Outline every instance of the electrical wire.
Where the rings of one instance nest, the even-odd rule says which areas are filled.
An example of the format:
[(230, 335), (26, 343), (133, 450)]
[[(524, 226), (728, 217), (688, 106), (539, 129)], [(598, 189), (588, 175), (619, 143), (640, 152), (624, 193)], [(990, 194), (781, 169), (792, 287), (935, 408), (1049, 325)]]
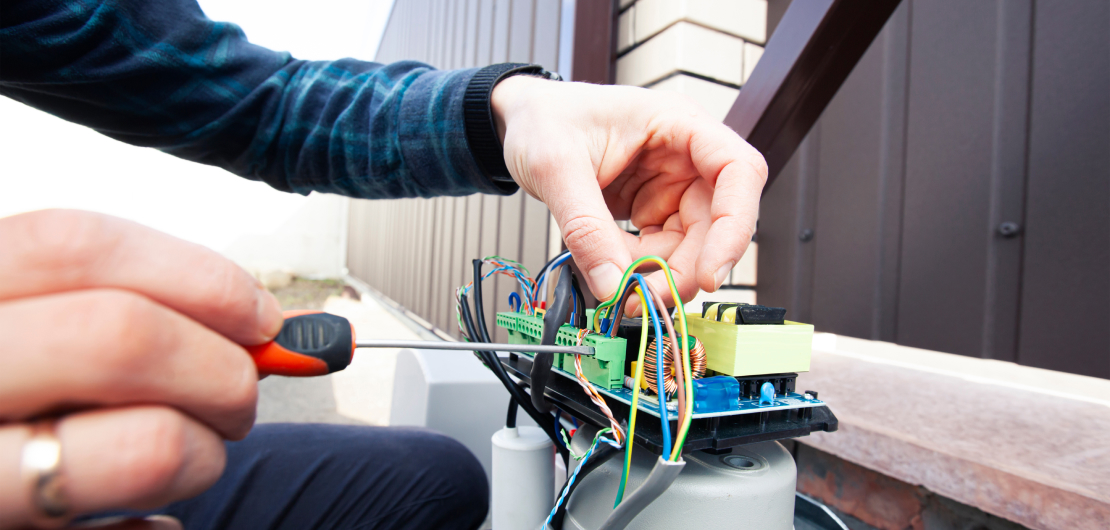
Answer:
[[(569, 459), (569, 452), (556, 441), (561, 433), (555, 432), (549, 422), (542, 418), (546, 415), (539, 412), (532, 406), (529, 394), (507, 374), (495, 352), (489, 351), (480, 351), (476, 350), (476, 354), (486, 365), (502, 382), (505, 387), (517, 402), (541, 429), (545, 432), (555, 445), (558, 452), (566, 463)], [(466, 295), (462, 293), (459, 297), (462, 303), (460, 313), (470, 337), (477, 336)]]
[(619, 450), (620, 446), (616, 441), (607, 438), (603, 435), (612, 433), (611, 429), (601, 429), (595, 436), (590, 448), (582, 458), (582, 462), (577, 467), (567, 481), (560, 496), (545, 522), (542, 528), (557, 530), (552, 524), (554, 518), (569, 497), (573, 489), (579, 475), (601, 442), (603, 442)]
[[(690, 364), (689, 337), (685, 310), (671, 271), (665, 260), (656, 256), (646, 256), (633, 262), (626, 270), (616, 292), (621, 293), (628, 283), (630, 277), (638, 267), (646, 263), (653, 263), (659, 266), (663, 271), (676, 307), (678, 330), (680, 337), (681, 356), (686, 395), (686, 409), (683, 420), (679, 426), (677, 439), (672, 449), (670, 460), (679, 460), (684, 442), (689, 430), (693, 414), (693, 395), (692, 372)], [(590, 327), (599, 332), (602, 319), (606, 318), (613, 310), (618, 297), (614, 297), (602, 303), (595, 309)], [(616, 309), (618, 318), (623, 313), (623, 303)]]
[[(615, 509), (621, 502), (627, 482), (628, 474), (631, 464), (632, 451), (634, 444), (634, 436), (641, 382), (643, 377), (643, 368), (645, 357), (648, 332), (647, 322), (648, 314), (646, 300), (641, 294), (640, 299), (643, 307), (642, 317), (645, 321), (641, 327), (641, 337), (640, 346), (638, 350), (634, 381), (632, 390), (633, 394), (630, 407), (629, 424), (627, 442), (625, 446), (625, 459), (614, 505)], [(640, 295), (641, 289), (636, 286), (635, 292)]]
[[(576, 335), (579, 346), (589, 332), (601, 332), (601, 321), (613, 320), (608, 335), (615, 336), (628, 298), (633, 292), (639, 296), (642, 313), (641, 340), (638, 350), (627, 436), (602, 397), (583, 374), (580, 356), (575, 357), (576, 379), (594, 403), (610, 421), (610, 427), (600, 432), (569, 480), (545, 524), (549, 525), (557, 518), (560, 525), (569, 499), (581, 477), (624, 448), (625, 456), (614, 512), (606, 522), (606, 528), (622, 528), (649, 503), (665, 490), (677, 475), (674, 464), (681, 470), (681, 452), (690, 427), (693, 409), (693, 378), (704, 374), (704, 346), (697, 340), (690, 344), (685, 312), (671, 272), (664, 259), (650, 256), (635, 261), (625, 272), (615, 295), (598, 306), (589, 320), (586, 316), (584, 298), (569, 267), (562, 272), (572, 281), (560, 280), (552, 307), (557, 311), (555, 329), (569, 313), (571, 323), (582, 330)], [(501, 274), (515, 278), (524, 299), (517, 302), (517, 311), (535, 316), (539, 299), (547, 300), (546, 280), (556, 267), (564, 266), (571, 256), (568, 251), (547, 262), (534, 282), (528, 275), (527, 269), (517, 262), (494, 256), (474, 261), (474, 281), (456, 290), (456, 310), (460, 329), (473, 343), (489, 342), (489, 333), (485, 322), (481, 282), (492, 275)], [(630, 469), (640, 390), (646, 375), (652, 379), (648, 386), (663, 391), (658, 400), (663, 440), (663, 454), (645, 483), (622, 504)], [(567, 434), (556, 413), (552, 422), (544, 421), (543, 416), (553, 417), (536, 407), (529, 393), (506, 373), (494, 351), (475, 352), (503, 383), (512, 396), (505, 424), (515, 424), (518, 408), (523, 408), (554, 442), (557, 450), (566, 463), (570, 455), (569, 443), (562, 443)], [(670, 293), (675, 302), (677, 319), (671, 316), (660, 296), (635, 269), (647, 263), (656, 263), (664, 272)], [(678, 399), (678, 429), (672, 441), (666, 402), (671, 393)], [(471, 314), (467, 294), (474, 288), (476, 324)], [(648, 344), (649, 321), (655, 333), (655, 342)], [(481, 270), (486, 262), (496, 267), (484, 275)], [(650, 349), (654, 361), (650, 367), (645, 361)], [(543, 388), (533, 385), (532, 394), (539, 392), (542, 401)], [(615, 527), (613, 521), (618, 512), (624, 513)], [(603, 432), (615, 439), (602, 438)]]
[[(631, 275), (643, 289), (636, 292), (643, 298), (643, 303), (650, 314), (650, 320), (653, 326), (656, 337), (663, 337), (660, 319), (650, 293), (650, 288), (645, 279), (639, 274)], [(663, 441), (663, 454), (670, 454), (672, 441), (668, 411), (666, 407), (666, 396), (660, 396), (657, 400)], [(664, 383), (662, 374), (664, 365), (662, 351), (657, 351), (655, 356), (656, 368), (656, 383), (659, 387), (663, 387)]]
[[(654, 343), (648, 345), (649, 353), (657, 353), (652, 349), (657, 345), (662, 345), (664, 349), (664, 363), (661, 368), (672, 367), (671, 379), (675, 384), (675, 391), (677, 391), (678, 418), (678, 424), (682, 425), (685, 414), (685, 385), (681, 361), (671, 355), (669, 359), (667, 353), (672, 352), (680, 352), (677, 336), (675, 332), (673, 321), (663, 302), (661, 297), (649, 283), (648, 289), (656, 306), (658, 313), (662, 315), (667, 334), (670, 339), (671, 347), (667, 349), (667, 342), (658, 336)], [(644, 370), (653, 370), (657, 367), (648, 364)], [(664, 392), (668, 383), (664, 377)], [(652, 378), (648, 377), (649, 386), (650, 388)], [(667, 395), (663, 395), (661, 399), (666, 399)], [(658, 385), (655, 393), (659, 394)]]
[(660, 456), (643, 484), (622, 504), (612, 511), (598, 530), (623, 530), (643, 510), (666, 491), (677, 478), (685, 465), (684, 461), (670, 461)]
[[(494, 264), (495, 268), (481, 277), (482, 281), (496, 274), (501, 274), (514, 278), (525, 297), (525, 303), (523, 307), (525, 314), (534, 314), (534, 306), (532, 294), (535, 290), (535, 283), (531, 278), (526, 268), (520, 263), (497, 256), (489, 256), (480, 260), (484, 263)], [(462, 320), (461, 303), (461, 295), (467, 294), (474, 285), (476, 279), (455, 290), (457, 324), (461, 333), (466, 334)]]
[[(555, 298), (543, 317), (543, 328), (540, 345), (554, 345), (561, 327), (566, 321), (570, 307), (570, 303), (574, 297), (572, 290), (572, 281), (573, 273), (568, 265), (563, 265), (555, 291)], [(533, 389), (531, 396), (533, 406), (539, 411), (547, 413), (551, 410), (551, 406), (545, 398), (544, 394), (553, 364), (554, 353), (537, 352), (533, 357), (533, 362), (530, 372), (530, 378)]]
[[(638, 285), (636, 292), (642, 299), (644, 326), (645, 330), (650, 318), (656, 337), (662, 337), (659, 314), (656, 309), (655, 303), (650, 293), (650, 287), (641, 274), (633, 273), (625, 287), (626, 292), (622, 299), (626, 299), (632, 286)], [(666, 397), (658, 400), (658, 410), (660, 419), (663, 442), (664, 454), (670, 454), (672, 439), (668, 412), (666, 408)], [(611, 331), (611, 336), (615, 336), (616, 329), (619, 325), (623, 311), (618, 309)], [(656, 385), (663, 386), (663, 381), (660, 370), (652, 370), (655, 375)], [(664, 361), (661, 352), (656, 352), (655, 359), (656, 364), (659, 365)], [(643, 349), (647, 347), (646, 340), (640, 344)]]
[(491, 341), (484, 315), (483, 291), (481, 278), (484, 261), (479, 259), (472, 260), (474, 283), (473, 284), (475, 312), (475, 316), (477, 321), (481, 342), (491, 342)]
[(570, 251), (565, 251), (548, 262), (541, 270), (539, 274), (536, 278), (535, 288), (532, 294), (532, 299), (540, 299), (545, 302), (547, 301), (547, 290), (542, 287), (546, 279), (547, 273), (563, 263), (572, 256)]
[(517, 415), (519, 406), (515, 398), (510, 395), (510, 399), (506, 416), (506, 421), (505, 426), (509, 428), (516, 428)]
[[(601, 411), (606, 416), (610, 423), (610, 428), (616, 435), (618, 444), (623, 444), (625, 438), (623, 430), (602, 396), (584, 375), (581, 362), (581, 355), (575, 355), (574, 359), (576, 378), (579, 384), (592, 401)], [(584, 338), (590, 331), (587, 329), (580, 329), (577, 334), (577, 345), (581, 346)]]
[(550, 518), (549, 529), (563, 529), (563, 522), (570, 500), (577, 489), (588, 475), (617, 455), (621, 453), (621, 447), (615, 447), (610, 444), (606, 443), (598, 445), (593, 454), (583, 458), (582, 462), (576, 472), (578, 473), (577, 480), (566, 484), (561, 499), (566, 498), (555, 505), (555, 516)]

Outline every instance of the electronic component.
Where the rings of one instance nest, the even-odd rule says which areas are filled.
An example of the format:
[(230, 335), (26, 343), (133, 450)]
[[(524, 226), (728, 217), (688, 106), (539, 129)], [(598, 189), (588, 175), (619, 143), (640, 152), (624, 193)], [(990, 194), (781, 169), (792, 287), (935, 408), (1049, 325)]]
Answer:
[(740, 398), (740, 384), (735, 378), (728, 376), (715, 376), (694, 380), (694, 411), (702, 413), (728, 411)]
[[(663, 376), (665, 391), (668, 397), (673, 396), (678, 386), (675, 377), (673, 345), (670, 337), (664, 334), (663, 343), (664, 372)], [(690, 360), (693, 379), (702, 378), (706, 372), (706, 354), (703, 344), (691, 335), (688, 339), (687, 347), (690, 353)], [(651, 392), (658, 394), (655, 370), (655, 363), (646, 362), (644, 366), (644, 383)], [(659, 341), (652, 339), (647, 348), (647, 359), (654, 359), (656, 355), (656, 346)]]
[[(583, 337), (582, 346), (594, 347), (594, 356), (581, 358), (582, 372), (590, 382), (606, 389), (617, 389), (622, 388), (627, 346), (624, 338), (612, 338), (597, 334), (590, 334)], [(522, 314), (518, 312), (498, 312), (496, 318), (496, 324), (507, 331), (510, 344), (540, 345), (544, 326), (542, 317)], [(569, 324), (564, 324), (560, 328), (555, 341), (556, 345), (565, 346), (573, 346), (577, 344), (577, 328)], [(571, 374), (575, 374), (574, 359), (572, 355), (555, 354), (553, 366)]]
[[(695, 336), (705, 344), (708, 368), (717, 373), (734, 376), (746, 376), (792, 372), (804, 372), (809, 370), (813, 330), (813, 325), (784, 320), (785, 309), (743, 304), (725, 304), (709, 302), (704, 304), (703, 316), (688, 314), (687, 319), (690, 334)], [(769, 324), (764, 322), (782, 322), (775, 324)]]
[[(731, 447), (764, 441), (805, 436), (815, 431), (835, 431), (838, 427), (838, 420), (823, 401), (793, 392), (787, 394), (777, 393), (771, 406), (760, 406), (757, 385), (755, 399), (739, 399), (730, 410), (711, 412), (694, 412), (690, 433), (684, 443), (684, 452), (702, 450), (726, 450)], [(561, 409), (580, 419), (596, 425), (608, 425), (608, 420), (588, 398), (574, 379), (574, 374), (555, 369), (551, 371), (562, 377), (551, 377), (544, 395)], [(662, 432), (658, 421), (646, 421), (639, 424), (635, 432), (635, 439), (638, 444), (657, 454), (662, 451)], [(632, 393), (629, 389), (608, 390), (598, 387), (616, 418), (625, 418), (629, 416)], [(532, 362), (526, 355), (515, 359), (501, 358), (506, 370), (527, 384)], [(638, 412), (658, 419), (656, 396), (640, 394)], [(676, 408), (672, 399), (667, 405), (673, 414)]]
[(762, 385), (769, 383), (773, 386), (774, 390), (777, 395), (788, 395), (795, 392), (795, 386), (797, 377), (797, 373), (788, 373), (784, 374), (769, 374), (753, 376), (735, 377), (740, 386), (740, 399), (759, 399)]

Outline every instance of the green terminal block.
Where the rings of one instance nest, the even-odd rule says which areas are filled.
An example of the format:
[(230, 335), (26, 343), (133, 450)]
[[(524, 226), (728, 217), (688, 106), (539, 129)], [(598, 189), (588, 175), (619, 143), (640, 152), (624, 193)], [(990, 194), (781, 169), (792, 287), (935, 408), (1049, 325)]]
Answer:
[[(620, 389), (623, 385), (625, 359), (627, 343), (624, 338), (611, 338), (596, 334), (589, 334), (583, 340), (583, 345), (593, 347), (595, 351), (595, 356), (582, 356), (581, 361), (583, 373), (590, 382), (610, 390)], [(544, 326), (542, 317), (513, 312), (501, 312), (496, 314), (496, 324), (507, 330), (509, 343), (515, 344), (536, 345), (540, 344)], [(556, 345), (576, 345), (578, 328), (565, 323), (560, 329), (556, 337)], [(574, 356), (566, 354), (556, 354), (553, 365), (571, 373), (575, 373)]]

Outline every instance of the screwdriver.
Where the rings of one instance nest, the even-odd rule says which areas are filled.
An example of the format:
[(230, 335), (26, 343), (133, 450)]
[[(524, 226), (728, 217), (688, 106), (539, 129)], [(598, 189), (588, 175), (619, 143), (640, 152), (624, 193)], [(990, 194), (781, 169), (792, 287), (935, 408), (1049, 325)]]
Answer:
[(325, 375), (342, 370), (350, 364), (355, 348), (403, 348), (469, 351), (498, 351), (528, 353), (555, 353), (585, 355), (594, 355), (594, 347), (561, 345), (550, 346), (515, 344), (403, 340), (370, 340), (356, 341), (353, 325), (344, 317), (319, 311), (307, 310), (285, 311), (282, 329), (273, 341), (247, 348), (257, 367), (260, 376), (271, 375), (302, 377)]

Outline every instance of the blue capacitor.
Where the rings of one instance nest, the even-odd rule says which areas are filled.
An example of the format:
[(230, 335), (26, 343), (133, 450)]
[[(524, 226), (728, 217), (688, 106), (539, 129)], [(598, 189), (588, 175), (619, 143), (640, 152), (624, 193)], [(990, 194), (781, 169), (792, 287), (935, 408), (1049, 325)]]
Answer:
[(770, 382), (765, 382), (761, 386), (760, 391), (759, 406), (774, 405), (775, 391), (775, 386)]
[(716, 376), (694, 380), (694, 413), (709, 413), (733, 410), (739, 401), (740, 384), (735, 378), (728, 376)]

